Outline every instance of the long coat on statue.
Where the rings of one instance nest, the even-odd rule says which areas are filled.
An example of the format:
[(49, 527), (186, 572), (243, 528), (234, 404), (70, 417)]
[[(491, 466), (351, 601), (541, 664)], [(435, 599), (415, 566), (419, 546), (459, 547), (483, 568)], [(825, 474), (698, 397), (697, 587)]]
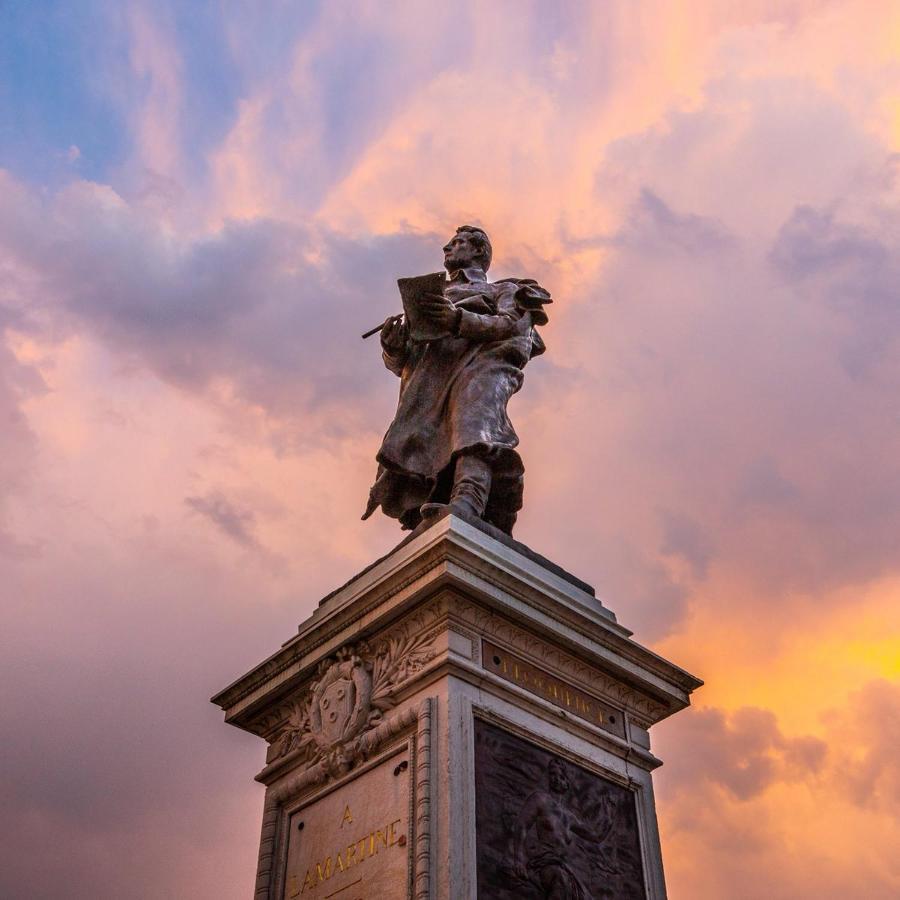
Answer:
[(516, 449), (518, 438), (507, 415), (508, 400), (522, 386), (524, 367), (531, 357), (544, 352), (544, 345), (534, 328), (548, 321), (543, 305), (552, 302), (548, 293), (532, 280), (511, 279), (488, 284), (483, 269), (468, 268), (456, 272), (443, 292), (449, 301), (462, 310), (458, 334), (427, 342), (406, 341), (406, 346), (394, 355), (383, 353), (385, 365), (401, 379), (398, 409), (377, 456), (378, 472), (363, 519), (369, 517), (379, 505), (387, 515), (399, 519), (404, 528), (413, 528), (421, 522), (420, 507), (426, 502), (448, 502), (456, 459), (463, 453), (478, 453), (492, 464), (492, 485), (484, 518), (508, 533), (522, 504), (524, 468)]

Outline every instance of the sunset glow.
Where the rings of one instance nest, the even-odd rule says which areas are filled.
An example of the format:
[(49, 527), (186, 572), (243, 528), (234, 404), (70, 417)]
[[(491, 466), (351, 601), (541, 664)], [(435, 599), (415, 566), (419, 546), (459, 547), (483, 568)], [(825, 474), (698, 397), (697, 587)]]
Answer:
[(653, 751), (666, 761), (655, 777), (667, 883), (671, 900), (886, 900), (900, 896), (900, 62), (900, 5), (849, 0), (711, 0), (707, 2), (292, 2), (209, 4), (93, 1), (2, 4), (0, 14), (0, 614), (3, 738), (0, 898), (247, 898), (254, 880), (263, 788), (251, 780), (265, 758), (262, 741), (225, 726), (207, 698), (285, 642), (322, 597), (402, 539), (393, 520), (360, 521), (397, 385), (361, 333), (398, 310), (396, 277), (437, 270), (442, 244), (461, 222), (481, 223), (494, 241), (493, 277), (536, 277), (554, 296), (542, 355), (510, 407), (528, 474), (516, 537), (588, 582), (638, 640), (705, 680), (690, 709), (653, 729)]

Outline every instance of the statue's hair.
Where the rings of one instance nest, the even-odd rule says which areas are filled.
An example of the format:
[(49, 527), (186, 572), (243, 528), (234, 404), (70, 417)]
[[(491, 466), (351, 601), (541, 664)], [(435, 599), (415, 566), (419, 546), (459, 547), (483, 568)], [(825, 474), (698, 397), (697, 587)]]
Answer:
[(556, 769), (564, 775), (568, 779), (568, 774), (566, 764), (561, 760), (553, 757), (548, 764), (548, 774), (551, 769)]
[(455, 230), (457, 234), (464, 233), (470, 236), (470, 240), (478, 248), (483, 268), (486, 272), (489, 269), (492, 258), (492, 247), (487, 233), (479, 227), (470, 225), (462, 225)]

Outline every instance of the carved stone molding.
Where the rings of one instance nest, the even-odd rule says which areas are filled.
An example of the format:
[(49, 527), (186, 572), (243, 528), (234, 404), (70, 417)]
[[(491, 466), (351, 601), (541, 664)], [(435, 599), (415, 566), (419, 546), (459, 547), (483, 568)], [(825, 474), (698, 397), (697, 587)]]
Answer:
[(413, 893), (415, 900), (429, 900), (431, 892), (431, 785), (432, 721), (434, 702), (427, 697), (418, 707), (418, 730), (415, 751), (416, 756), (415, 815), (415, 872), (413, 886)]
[(291, 757), (292, 764), (305, 768), (320, 767), (326, 776), (337, 777), (348, 772), (364, 755), (364, 735), (380, 723), (384, 714), (396, 704), (396, 694), (401, 686), (420, 671), (437, 654), (434, 645), (437, 632), (433, 627), (444, 612), (437, 604), (431, 604), (406, 619), (372, 646), (366, 641), (346, 646), (319, 664), (315, 680), (298, 696), (265, 717), (276, 729), (268, 738), (271, 743), (267, 759), (269, 766)]
[(666, 715), (668, 711), (664, 706), (605, 674), (561, 649), (521, 628), (502, 616), (459, 597), (453, 603), (454, 616), (483, 635), (496, 639), (511, 649), (520, 651), (535, 661), (543, 664), (573, 679), (578, 683), (589, 687), (600, 696), (625, 709), (637, 720), (648, 724)]
[[(373, 592), (367, 603), (355, 602), (350, 605), (352, 611), (337, 617), (334, 622), (325, 624), (310, 635), (297, 642), (292, 642), (272, 658), (258, 666), (238, 682), (217, 695), (212, 700), (225, 709), (234, 707), (297, 665), (302, 656), (309, 654), (376, 609), (409, 589), (428, 575), (433, 570), (447, 561), (446, 548), (433, 547), (421, 554), (401, 578), (391, 579), (388, 587), (381, 587)], [(342, 588), (320, 601), (320, 607), (333, 598)]]
[[(431, 872), (431, 786), (432, 736), (434, 699), (425, 697), (419, 704), (387, 718), (376, 727), (360, 736), (360, 752), (366, 757), (410, 728), (416, 726), (415, 740), (411, 742), (412, 764), (416, 775), (413, 791), (414, 850), (411, 898), (415, 900), (427, 900), (430, 896)], [(286, 804), (329, 779), (330, 772), (323, 760), (293, 773), (267, 789), (262, 822), (260, 849), (254, 898), (258, 900), (275, 900), (276, 881), (274, 869), (279, 845), (279, 828)]]

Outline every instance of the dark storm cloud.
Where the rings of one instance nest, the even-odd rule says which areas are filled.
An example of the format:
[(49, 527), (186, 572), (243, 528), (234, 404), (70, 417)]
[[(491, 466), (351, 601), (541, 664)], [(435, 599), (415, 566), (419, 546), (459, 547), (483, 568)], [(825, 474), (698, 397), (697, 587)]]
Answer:
[(768, 455), (763, 455), (749, 462), (739, 475), (733, 500), (736, 506), (740, 508), (762, 505), (781, 506), (798, 498), (797, 488), (779, 472), (777, 461)]
[[(590, 248), (625, 248), (652, 253), (716, 254), (736, 244), (736, 238), (722, 222), (712, 217), (677, 211), (651, 187), (643, 186), (629, 205), (621, 227), (610, 233), (589, 236), (572, 234), (563, 221), (559, 229), (560, 240), (568, 251), (575, 253)], [(599, 199), (603, 197), (603, 185), (597, 188)]]
[(668, 783), (676, 789), (689, 790), (704, 781), (723, 788), (739, 800), (747, 800), (759, 795), (776, 782), (800, 780), (812, 777), (822, 769), (827, 755), (827, 743), (814, 736), (787, 737), (782, 733), (775, 716), (770, 710), (745, 707), (728, 714), (716, 708), (690, 711), (667, 726), (667, 739), (691, 748), (690, 755), (669, 761)]
[(107, 190), (81, 184), (64, 196), (53, 212), (50, 227), (32, 199), (23, 197), (0, 213), (0, 242), (6, 237), (6, 250), (44, 281), (49, 295), (73, 328), (88, 327), (121, 354), (151, 368), (159, 376), (187, 390), (204, 391), (213, 381), (227, 379), (240, 399), (262, 406), (277, 416), (300, 419), (307, 410), (341, 407), (343, 414), (330, 420), (333, 428), (367, 414), (367, 398), (376, 383), (368, 377), (374, 344), (361, 343), (360, 334), (399, 309), (396, 273), (424, 271), (440, 266), (441, 236), (403, 233), (354, 240), (326, 230), (267, 220), (228, 224), (218, 233), (177, 244)]
[(213, 523), (218, 529), (240, 545), (250, 548), (258, 547), (258, 542), (254, 533), (255, 515), (252, 510), (241, 508), (230, 500), (221, 492), (211, 492), (204, 496), (194, 496), (185, 498), (184, 503), (195, 512), (203, 516)]
[(691, 213), (679, 213), (668, 204), (653, 190), (645, 186), (631, 209), (630, 215), (617, 240), (625, 244), (630, 244), (647, 251), (669, 248), (692, 254), (710, 254), (719, 252), (731, 245), (734, 239), (722, 223), (712, 218)]
[(711, 540), (698, 523), (686, 515), (675, 511), (664, 511), (660, 512), (663, 529), (663, 542), (660, 549), (662, 553), (680, 556), (690, 564), (696, 578), (704, 578), (714, 554)]
[(835, 210), (799, 206), (780, 229), (771, 249), (770, 260), (783, 279), (811, 302), (822, 302), (842, 317), (845, 327), (841, 348), (841, 359), (848, 373), (855, 377), (865, 377), (900, 337), (900, 229), (892, 210), (876, 201), (876, 222), (844, 222)]
[[(198, 569), (197, 546), (191, 555), (149, 539), (134, 548), (141, 563), (123, 563), (116, 550), (130, 539), (111, 535), (109, 544), (92, 538), (90, 554), (54, 560), (53, 565), (6, 567), (3, 612), (16, 622), (16, 654), (0, 653), (4, 731), (0, 803), (5, 811), (0, 829), (0, 897), (48, 900), (63, 893), (75, 897), (125, 897), (146, 900), (183, 894), (183, 886), (199, 876), (214, 887), (217, 867), (208, 872), (204, 859), (214, 846), (242, 856), (249, 892), (258, 822), (245, 814), (261, 803), (261, 795), (246, 780), (231, 781), (235, 766), (248, 773), (262, 765), (258, 740), (221, 726), (220, 714), (203, 699), (235, 675), (238, 667), (269, 648), (249, 598), (258, 588), (249, 574), (225, 574), (210, 564)], [(46, 609), (52, 610), (52, 626), (31, 629), (20, 626)]]
[[(39, 564), (3, 560), (9, 645), (0, 656), (7, 741), (4, 746), (0, 896), (97, 898), (243, 897), (252, 887), (262, 797), (249, 776), (263, 764), (263, 742), (224, 726), (206, 698), (293, 634), (318, 597), (396, 539), (396, 531), (365, 532), (339, 498), (325, 526), (319, 516), (338, 491), (300, 497), (280, 535), (302, 555), (285, 580), (247, 544), (277, 530), (245, 487), (259, 480), (258, 432), (283, 422), (346, 474), (390, 415), (397, 383), (378, 369), (377, 338), (363, 344), (358, 334), (398, 309), (395, 277), (437, 269), (444, 234), (430, 234), (435, 215), (460, 204), (505, 222), (511, 249), (497, 264), (560, 284), (547, 335), (550, 352), (532, 365), (513, 410), (528, 470), (520, 537), (590, 581), (642, 643), (671, 633), (671, 658), (680, 663), (696, 649), (707, 681), (741, 704), (741, 687), (717, 643), (742, 628), (751, 653), (791, 635), (791, 603), (828, 628), (834, 608), (879, 575), (895, 573), (900, 555), (900, 458), (890, 297), (896, 247), (887, 194), (873, 218), (845, 212), (890, 103), (889, 64), (880, 63), (864, 29), (875, 17), (849, 8), (838, 32), (818, 4), (803, 4), (821, 31), (802, 33), (799, 14), (746, 3), (737, 14), (752, 26), (714, 37), (709, 17), (686, 7), (666, 13), (629, 4), (585, 6), (548, 23), (546, 3), (524, 16), (515, 4), (410, 8), (404, 16), (301, 3), (268, 18), (235, 8), (211, 17), (229, 32), (207, 55), (232, 53), (247, 83), (227, 82), (220, 125), (239, 115), (222, 144), (197, 113), (197, 88), (171, 85), (171, 106), (197, 126), (169, 136), (190, 164), (172, 177), (147, 172), (144, 197), (82, 182), (59, 194), (0, 181), (0, 286), (31, 309), (16, 327), (38, 334), (41, 353), (61, 337), (114, 369), (66, 366), (58, 404), (35, 410), (40, 447), (19, 418), (0, 440), (0, 472), (21, 485), (36, 472), (84, 507), (35, 511), (33, 523), (51, 547)], [(683, 866), (671, 896), (891, 896), (876, 845), (896, 795), (895, 729), (878, 718), (896, 708), (892, 691), (874, 687), (838, 713), (827, 740), (847, 747), (844, 782), (831, 777), (813, 798), (840, 834), (833, 796), (853, 797), (871, 830), (849, 835), (839, 872), (795, 855), (803, 814), (771, 788), (794, 782), (814, 791), (842, 762), (765, 710), (685, 712), (653, 734), (685, 801), (659, 804), (663, 828), (686, 809), (706, 820), (666, 863)], [(84, 419), (86, 392), (139, 389), (120, 373), (140, 373), (163, 398), (138, 423), (159, 438), (146, 458), (112, 458), (103, 433)], [(224, 474), (181, 443), (181, 418), (225, 403), (240, 409), (225, 426), (238, 461)], [(103, 490), (110, 467), (118, 485), (146, 463), (162, 481), (195, 467), (151, 530), (134, 537), (143, 499)], [(138, 74), (132, 97), (173, 74), (163, 30), (142, 52), (158, 64)], [(0, 362), (0, 415), (26, 409), (17, 384), (27, 365)], [(186, 80), (213, 73), (190, 30), (177, 38)], [(168, 123), (163, 110), (127, 138), (139, 153)], [(759, 703), (790, 704), (804, 688), (787, 684), (758, 691)], [(556, 221), (572, 222), (573, 238), (562, 248), (549, 236)], [(208, 231), (223, 209), (258, 216)], [(293, 474), (290, 445), (263, 464)], [(357, 438), (354, 454), (335, 454), (335, 432)], [(71, 461), (83, 450), (95, 455), (85, 475)], [(591, 192), (597, 161), (608, 167), (601, 191)], [(751, 808), (776, 797), (770, 823)], [(330, 216), (362, 237), (340, 234), (321, 221)], [(308, 545), (328, 547), (309, 565)]]
[[(612, 607), (628, 611), (652, 636), (674, 626), (687, 606), (672, 606), (673, 591), (688, 591), (715, 572), (726, 580), (719, 603), (727, 603), (737, 583), (749, 588), (758, 604), (785, 612), (786, 596), (825, 593), (892, 572), (900, 555), (900, 422), (896, 409), (896, 346), (900, 331), (900, 254), (894, 262), (892, 221), (883, 196), (865, 193), (855, 202), (884, 224), (884, 237), (878, 239), (872, 225), (843, 226), (831, 215), (813, 211), (793, 212), (773, 230), (732, 240), (710, 218), (672, 207), (638, 187), (625, 214), (621, 241), (609, 242), (600, 281), (578, 285), (580, 305), (563, 334), (550, 332), (550, 341), (578, 355), (577, 377), (570, 370), (541, 376), (557, 392), (574, 392), (580, 403), (551, 457), (569, 456), (580, 508), (592, 511), (598, 522), (586, 544), (609, 548), (612, 540), (644, 549), (625, 554), (583, 547), (583, 566), (599, 551), (603, 576), (620, 591), (640, 580), (635, 565), (647, 576), (654, 565), (671, 585), (655, 605), (645, 591), (608, 596)], [(687, 576), (674, 573), (665, 561), (682, 560), (688, 564)], [(660, 558), (646, 553), (648, 546), (659, 547)], [(863, 368), (847, 369), (852, 356)]]
[(818, 274), (839, 271), (844, 265), (876, 273), (890, 256), (881, 242), (867, 235), (863, 229), (836, 221), (833, 212), (803, 206), (797, 208), (789, 219), (781, 228), (771, 253), (772, 261), (784, 275), (792, 279), (799, 279)]

